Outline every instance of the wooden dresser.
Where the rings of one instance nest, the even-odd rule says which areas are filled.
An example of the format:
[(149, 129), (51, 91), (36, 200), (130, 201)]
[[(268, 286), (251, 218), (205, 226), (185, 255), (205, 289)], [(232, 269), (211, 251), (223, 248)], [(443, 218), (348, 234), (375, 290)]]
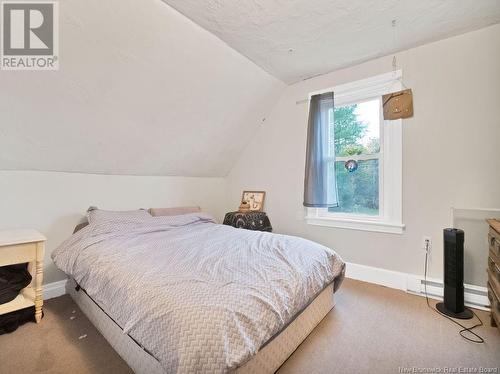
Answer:
[(28, 269), (32, 276), (32, 283), (23, 289), (17, 297), (13, 300), (4, 304), (0, 304), (0, 315), (33, 306), (35, 307), (35, 319), (38, 324), (42, 317), (43, 296), (42, 293), (43, 269), (44, 247), (45, 238), (42, 234), (35, 230), (11, 230), (7, 231), (0, 231), (0, 266), (10, 265), (24, 263), (28, 263)]
[(489, 249), (488, 266), (487, 273), (488, 271), (488, 295), (491, 307), (491, 325), (496, 326), (500, 328), (500, 249), (500, 221), (491, 219), (487, 221), (490, 226), (488, 236)]

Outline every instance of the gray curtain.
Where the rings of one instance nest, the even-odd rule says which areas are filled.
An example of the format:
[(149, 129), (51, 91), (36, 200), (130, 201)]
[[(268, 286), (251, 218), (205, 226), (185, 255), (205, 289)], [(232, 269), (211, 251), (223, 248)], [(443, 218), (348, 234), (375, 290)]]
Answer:
[(309, 207), (334, 207), (338, 206), (337, 190), (336, 186), (335, 175), (333, 125), (330, 125), (329, 116), (330, 111), (333, 120), (334, 95), (333, 92), (329, 92), (312, 96), (310, 100), (307, 140), (306, 162), (304, 188), (304, 206)]

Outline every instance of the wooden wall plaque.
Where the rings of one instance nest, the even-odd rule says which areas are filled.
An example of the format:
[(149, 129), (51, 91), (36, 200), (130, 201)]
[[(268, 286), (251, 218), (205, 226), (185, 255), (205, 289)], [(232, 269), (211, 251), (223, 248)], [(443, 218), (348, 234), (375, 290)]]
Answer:
[(406, 89), (401, 91), (395, 92), (389, 94), (383, 95), (383, 114), (385, 120), (393, 120), (407, 118), (413, 116), (413, 102), (412, 93), (411, 89)]

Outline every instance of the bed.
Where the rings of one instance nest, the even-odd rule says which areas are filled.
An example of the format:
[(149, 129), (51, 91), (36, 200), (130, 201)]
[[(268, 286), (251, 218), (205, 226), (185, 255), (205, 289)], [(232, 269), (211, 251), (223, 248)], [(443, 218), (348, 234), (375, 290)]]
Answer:
[(53, 252), (52, 257), (56, 265), (69, 275), (68, 292), (84, 312), (114, 348), (136, 373), (181, 373), (204, 372), (272, 373), (280, 366), (334, 306), (334, 293), (342, 282), (345, 265), (333, 250), (307, 240), (290, 236), (244, 230), (216, 224), (210, 216), (203, 213), (193, 213), (176, 216), (153, 217), (144, 211), (117, 214), (95, 210), (89, 213), (89, 225), (78, 231)]

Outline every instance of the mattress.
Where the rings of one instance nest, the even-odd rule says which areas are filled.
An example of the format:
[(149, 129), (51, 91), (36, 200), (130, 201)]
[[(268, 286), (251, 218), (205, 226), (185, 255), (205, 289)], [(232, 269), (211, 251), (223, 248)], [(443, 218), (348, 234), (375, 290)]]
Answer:
[[(327, 287), (282, 331), (258, 351), (256, 355), (236, 370), (237, 374), (259, 374), (274, 373), (298, 347), (334, 306), (334, 298), (333, 283)], [(96, 327), (115, 350), (127, 363), (134, 372), (140, 374), (160, 374), (165, 372), (160, 363), (142, 347), (128, 335), (124, 333), (120, 326), (107, 315), (104, 310), (81, 289), (79, 289), (73, 279), (67, 282), (67, 291), (82, 311)]]

